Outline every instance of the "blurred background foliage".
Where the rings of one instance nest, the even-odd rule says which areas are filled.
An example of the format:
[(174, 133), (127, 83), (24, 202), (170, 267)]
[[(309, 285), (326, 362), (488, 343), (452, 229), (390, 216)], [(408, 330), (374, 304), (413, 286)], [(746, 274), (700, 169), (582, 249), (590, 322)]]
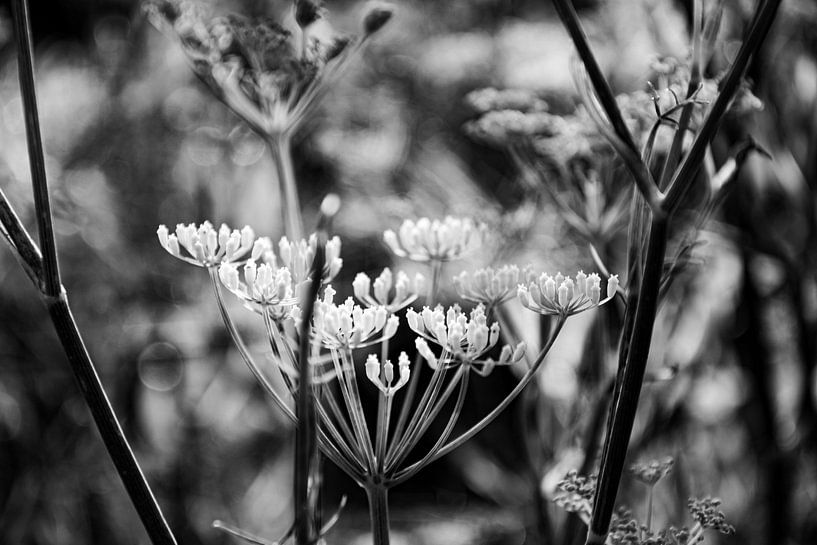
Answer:
[[(155, 240), (156, 225), (205, 220), (252, 226), (262, 235), (281, 236), (273, 169), (265, 145), (198, 82), (177, 44), (148, 24), (137, 2), (130, 0), (54, 0), (32, 3), (39, 98), (65, 283), (79, 323), (118, 413), (175, 532), (183, 545), (228, 543), (228, 538), (209, 527), (218, 518), (270, 537), (284, 533), (290, 521), (291, 427), (264, 398), (221, 327), (205, 277), (166, 255)], [(727, 121), (713, 147), (717, 165), (750, 133), (775, 159), (750, 156), (723, 210), (701, 236), (700, 265), (675, 285), (656, 333), (653, 370), (678, 369), (674, 379), (646, 386), (630, 459), (673, 456), (677, 461), (670, 485), (658, 491), (656, 518), (680, 525), (687, 496), (717, 494), (738, 534), (720, 538), (722, 543), (817, 543), (817, 209), (817, 3), (788, 0), (749, 75), (764, 110)], [(471, 214), (509, 236), (504, 260), (554, 270), (594, 269), (584, 242), (574, 235), (550, 202), (529, 203), (512, 161), (501, 152), (468, 138), (462, 126), (475, 116), (462, 97), (483, 86), (533, 89), (556, 113), (572, 111), (577, 99), (568, 69), (573, 47), (546, 2), (515, 0), (399, 1), (399, 13), (336, 87), (295, 144), (296, 167), (307, 226), (326, 191), (337, 191), (345, 202), (335, 227), (343, 239), (342, 295), (357, 271), (375, 272), (392, 262), (380, 234), (408, 217)], [(43, 308), (9, 251), (0, 250), (0, 544), (147, 543), (80, 397)], [(395, 544), (538, 544), (564, 534), (565, 516), (549, 502), (556, 481), (582, 461), (577, 451), (587, 418), (576, 412), (586, 378), (582, 363), (591, 323), (585, 315), (572, 319), (544, 368), (538, 387), (479, 437), (392, 492)], [(655, 56), (685, 56), (690, 2), (669, 0), (583, 1), (576, 3), (617, 93), (642, 89)], [(0, 184), (33, 229), (27, 158), (9, 11), (2, 3), (0, 20)], [(325, 505), (330, 511), (344, 492), (351, 500), (329, 542), (366, 544), (368, 523), (362, 491), (327, 463)], [(717, 71), (724, 68), (751, 13), (752, 1), (728, 2)], [(476, 416), (513, 385), (512, 373), (496, 373), (476, 386), (467, 409)], [(288, 1), (217, 1), (213, 10), (291, 18)], [(328, 1), (335, 28), (358, 33), (362, 1)], [(625, 478), (621, 499), (637, 510), (647, 490)], [(526, 455), (526, 421), (540, 424), (543, 450)], [(497, 247), (446, 269), (446, 275), (491, 262)], [(254, 336), (259, 354), (265, 338), (246, 314), (234, 314)]]

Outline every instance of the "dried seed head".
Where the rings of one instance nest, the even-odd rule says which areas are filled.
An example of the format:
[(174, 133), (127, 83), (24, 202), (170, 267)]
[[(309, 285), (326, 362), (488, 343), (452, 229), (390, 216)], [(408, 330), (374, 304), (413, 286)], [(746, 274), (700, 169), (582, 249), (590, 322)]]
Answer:
[(376, 3), (366, 14), (363, 21), (364, 34), (368, 36), (377, 32), (393, 17), (393, 9), (386, 4)]
[(305, 28), (312, 24), (322, 17), (325, 11), (321, 4), (312, 0), (296, 0), (295, 7), (295, 18), (297, 23), (301, 28)]

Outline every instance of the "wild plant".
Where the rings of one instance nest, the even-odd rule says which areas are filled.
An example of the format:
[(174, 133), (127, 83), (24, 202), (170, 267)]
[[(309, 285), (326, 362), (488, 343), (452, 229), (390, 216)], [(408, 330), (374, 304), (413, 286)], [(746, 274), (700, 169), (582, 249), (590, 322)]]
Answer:
[[(644, 91), (615, 97), (594, 56), (571, 2), (557, 0), (553, 3), (579, 54), (572, 67), (582, 106), (569, 116), (550, 115), (546, 103), (529, 93), (487, 90), (469, 95), (471, 106), (483, 115), (466, 128), (474, 137), (506, 149), (518, 166), (532, 199), (540, 199), (543, 192), (552, 199), (566, 221), (585, 242), (600, 270), (606, 272), (616, 237), (625, 234), (626, 252), (619, 268), (628, 272), (622, 288), (624, 303), (623, 327), (618, 340), (618, 370), (615, 376), (597, 483), (592, 486), (593, 501), (586, 504), (587, 544), (602, 543), (613, 538), (608, 534), (650, 352), (657, 311), (673, 280), (689, 261), (698, 231), (723, 199), (752, 144), (743, 147), (718, 171), (708, 158), (710, 144), (727, 110), (753, 107), (756, 101), (746, 90), (743, 78), (749, 61), (765, 39), (780, 2), (763, 2), (757, 9), (751, 27), (728, 72), (710, 80), (703, 75), (713, 53), (724, 7), (721, 3), (707, 10), (702, 2), (694, 2), (689, 60), (665, 59), (654, 65), (657, 82)], [(596, 440), (607, 397), (598, 397), (595, 422), (589, 426), (582, 470), (591, 473)], [(616, 173), (617, 164), (625, 169), (626, 177)], [(696, 188), (704, 197), (690, 198)], [(636, 188), (628, 198), (627, 185)]]
[[(306, 236), (291, 155), (291, 140), (362, 48), (392, 18), (391, 8), (378, 4), (364, 16), (362, 37), (324, 37), (312, 32), (325, 10), (312, 0), (294, 2), (297, 36), (273, 21), (208, 16), (197, 3), (165, 0), (146, 4), (152, 19), (179, 41), (194, 70), (214, 94), (266, 141), (276, 169), (285, 234), (276, 245), (249, 227), (238, 230), (205, 222), (157, 228), (159, 243), (170, 255), (208, 271), (220, 316), (244, 362), (275, 405), (295, 424), (294, 521), (290, 534), (298, 545), (321, 541), (335, 519), (321, 525), (316, 500), (320, 484), (319, 455), (334, 463), (367, 492), (374, 543), (389, 543), (388, 491), (475, 436), (504, 411), (535, 377), (568, 317), (608, 304), (623, 308), (621, 332), (610, 321), (606, 345), (618, 348), (618, 373), (597, 386), (596, 421), (584, 443), (581, 473), (590, 475), (608, 401), (610, 408), (597, 478), (568, 474), (557, 501), (588, 523), (587, 543), (697, 543), (706, 528), (730, 531), (715, 499), (691, 500), (689, 509), (696, 522), (690, 529), (652, 531), (653, 487), (670, 469), (666, 462), (635, 467), (634, 473), (649, 486), (646, 522), (642, 527), (628, 512), (613, 513), (643, 382), (658, 308), (695, 246), (695, 233), (721, 202), (750, 146), (717, 171), (708, 159), (708, 148), (726, 112), (751, 99), (742, 86), (745, 69), (767, 35), (780, 1), (763, 1), (729, 71), (721, 79), (703, 77), (717, 38), (723, 3), (705, 12), (702, 0), (694, 2), (690, 61), (664, 61), (656, 67), (657, 82), (647, 92), (615, 97), (590, 49), (571, 2), (553, 1), (580, 55), (573, 69), (583, 106), (569, 116), (550, 115), (545, 102), (525, 92), (484, 91), (469, 98), (482, 115), (468, 130), (508, 150), (519, 167), (532, 200), (540, 202), (546, 192), (586, 245), (599, 273), (547, 274), (506, 262), (454, 276), (452, 283), (469, 311), (455, 303), (445, 308), (438, 299), (443, 267), (470, 252), (479, 252), (488, 230), (471, 218), (408, 219), (382, 239), (397, 257), (427, 264), (427, 279), (385, 269), (375, 280), (360, 272), (352, 284), (353, 297), (338, 303), (332, 282), (343, 265), (340, 238), (330, 235), (340, 201), (334, 194), (323, 199), (316, 233)], [(44, 300), (103, 438), (153, 543), (176, 543), (124, 437), (72, 317), (59, 271), (37, 114), (27, 1), (14, 1), (22, 89), (40, 243), (38, 248), (6, 199), (0, 194), (2, 233)], [(497, 366), (525, 367), (516, 385), (479, 421), (453, 437), (471, 380), (490, 375)], [(225, 289), (258, 317), (268, 340), (271, 366), (252, 354), (225, 301)], [(551, 317), (534, 357), (511, 324), (507, 303), (514, 298), (536, 315)], [(390, 353), (390, 341), (404, 323), (416, 336), (414, 356)], [(438, 419), (445, 423), (428, 450), (420, 451), (421, 442)], [(219, 527), (251, 543), (271, 542), (222, 523)], [(377, 407), (365, 408), (361, 388), (377, 391)], [(689, 198), (698, 183), (705, 187), (701, 203)], [(425, 304), (419, 311), (411, 307), (422, 298)], [(614, 254), (623, 239), (623, 256)], [(612, 271), (626, 271), (622, 281)]]

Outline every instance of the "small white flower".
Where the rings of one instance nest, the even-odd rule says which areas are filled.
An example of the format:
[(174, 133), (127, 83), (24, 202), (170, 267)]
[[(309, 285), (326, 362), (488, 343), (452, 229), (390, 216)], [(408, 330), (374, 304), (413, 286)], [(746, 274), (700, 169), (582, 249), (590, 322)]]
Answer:
[(476, 368), (478, 373), (483, 376), (488, 376), (496, 366), (501, 366), (512, 365), (518, 362), (523, 358), (527, 348), (526, 343), (520, 342), (514, 347), (510, 345), (503, 345), (498, 359), (488, 358), (480, 362), (482, 364), (480, 368)]
[(343, 348), (357, 348), (375, 344), (392, 337), (396, 333), (399, 322), (397, 316), (390, 316), (384, 307), (362, 308), (354, 303), (350, 296), (342, 305), (334, 305), (333, 299), (336, 292), (331, 286), (327, 286), (324, 293), (324, 299), (316, 301), (313, 320), (313, 331), (316, 338), (320, 340), (325, 347), (334, 349)]
[(369, 276), (364, 273), (358, 273), (353, 282), (354, 295), (361, 303), (368, 307), (383, 306), (390, 313), (394, 313), (414, 302), (424, 287), (424, 278), (421, 274), (417, 274), (412, 282), (406, 273), (399, 271), (395, 280), (390, 269), (386, 267), (381, 274), (374, 280), (374, 287), (372, 291), (372, 282)]
[[(511, 265), (505, 265), (497, 269), (489, 268), (480, 269), (471, 274), (464, 271), (453, 278), (453, 283), (458, 294), (464, 299), (472, 302), (485, 304), (490, 307), (498, 305), (506, 301), (515, 295), (519, 283), (520, 273), (518, 267)], [(522, 275), (524, 276), (528, 273), (526, 268)]]
[[(408, 308), (407, 320), (411, 328), (425, 339), (441, 346), (453, 358), (443, 358), (446, 362), (455, 359), (464, 362), (475, 362), (496, 344), (499, 336), (499, 326), (496, 322), (488, 326), (484, 307), (479, 305), (467, 316), (456, 303), (445, 312), (440, 304), (433, 310), (425, 306), (420, 314)], [(433, 367), (438, 363), (427, 357), (431, 351), (418, 340), (418, 351)]]
[[(313, 233), (308, 240), (303, 239), (291, 242), (287, 237), (282, 237), (278, 245), (281, 264), (289, 269), (296, 283), (299, 284), (308, 279), (312, 266), (317, 246), (317, 236)], [(340, 257), (341, 239), (336, 236), (326, 242), (325, 248), (326, 256), (323, 274), (323, 282), (330, 282), (338, 273), (343, 265)], [(268, 259), (274, 259), (274, 254), (270, 252), (264, 252)]]
[(230, 263), (224, 263), (219, 268), (219, 277), (224, 286), (235, 295), (246, 302), (251, 309), (260, 311), (264, 308), (271, 310), (275, 319), (281, 319), (287, 317), (292, 309), (298, 302), (298, 287), (294, 282), (289, 269), (285, 267), (278, 267), (273, 264), (265, 263), (257, 265), (255, 260), (249, 259), (243, 267), (243, 281), (241, 280), (237, 265)]
[(249, 225), (240, 230), (232, 230), (224, 223), (217, 232), (209, 221), (205, 221), (199, 226), (193, 223), (187, 224), (177, 224), (175, 233), (171, 234), (165, 225), (160, 225), (157, 231), (157, 235), (163, 248), (175, 257), (194, 265), (204, 267), (211, 267), (240, 260), (249, 252), (253, 245), (255, 235)]
[(365, 365), (366, 377), (373, 383), (387, 396), (393, 396), (395, 392), (405, 385), (410, 378), (409, 359), (405, 352), (401, 352), (398, 359), (398, 381), (394, 383), (395, 374), (393, 364), (388, 359), (382, 366), (382, 374), (380, 361), (376, 355), (370, 354), (367, 358)]
[(390, 230), (384, 231), (384, 241), (396, 255), (416, 261), (427, 261), (431, 260), (446, 261), (457, 259), (480, 246), (486, 230), (485, 225), (479, 224), (468, 218), (456, 218), (448, 216), (441, 220), (431, 220), (427, 218), (421, 218), (415, 222), (411, 220), (405, 220), (397, 232)]
[(518, 296), (523, 306), (537, 313), (548, 315), (559, 315), (565, 317), (605, 304), (615, 296), (618, 286), (618, 275), (612, 275), (607, 279), (606, 297), (602, 298), (601, 294), (600, 277), (594, 273), (587, 275), (580, 270), (574, 280), (559, 273), (554, 277), (544, 273), (537, 278), (529, 278), (527, 285), (518, 285)]

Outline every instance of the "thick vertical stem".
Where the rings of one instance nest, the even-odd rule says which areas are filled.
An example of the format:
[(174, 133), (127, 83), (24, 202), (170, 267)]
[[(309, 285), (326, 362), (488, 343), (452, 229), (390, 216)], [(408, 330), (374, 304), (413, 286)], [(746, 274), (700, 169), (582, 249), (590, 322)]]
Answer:
[(303, 322), (301, 326), (299, 344), (299, 376), (296, 400), (296, 417), (297, 421), (295, 445), (295, 463), (293, 484), (294, 488), (293, 496), (295, 508), (294, 536), (296, 545), (312, 545), (315, 540), (315, 532), (309, 495), (309, 477), (317, 452), (317, 425), (312, 386), (312, 372), (309, 362), (309, 352), (311, 340), (311, 322), (318, 291), (322, 283), (322, 273), (326, 258), (325, 254), (326, 234), (325, 229), (320, 229), (312, 271), (312, 278), (305, 301), (302, 302)]
[(369, 506), (370, 520), (374, 545), (389, 545), (389, 528), (388, 489), (381, 484), (369, 484), (365, 487)]
[(622, 377), (620, 393), (612, 414), (613, 420), (600, 470), (599, 480), (594, 501), (593, 513), (586, 543), (590, 545), (604, 543), (612, 514), (638, 404), (646, 366), (657, 309), (667, 240), (667, 224), (665, 219), (653, 218), (650, 228), (645, 263), (633, 325), (632, 336)]
[(291, 150), (291, 141), (289, 135), (281, 134), (269, 138), (268, 143), (272, 156), (278, 178), (280, 190), (282, 195), (281, 203), (282, 213), (284, 219), (286, 236), (294, 242), (303, 238), (303, 225), (297, 186), (295, 181)]

